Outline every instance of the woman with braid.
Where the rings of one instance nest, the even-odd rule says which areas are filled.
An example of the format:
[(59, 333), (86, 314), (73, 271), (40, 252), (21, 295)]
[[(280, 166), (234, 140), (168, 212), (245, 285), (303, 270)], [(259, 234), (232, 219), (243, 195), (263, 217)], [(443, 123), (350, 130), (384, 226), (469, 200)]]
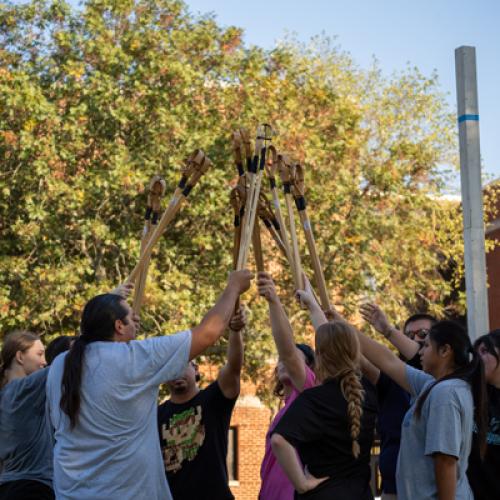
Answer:
[[(328, 323), (311, 292), (307, 290), (298, 292), (301, 301), (309, 307), (316, 330), (316, 374), (319, 385), (301, 393), (282, 418), (274, 430), (271, 440), (273, 451), (278, 461), (295, 488), (295, 498), (349, 500), (369, 500), (373, 498), (370, 488), (370, 454), (374, 433), (377, 409), (375, 388), (360, 375), (360, 348), (356, 330), (346, 322), (339, 320)], [(320, 482), (314, 489), (308, 489), (313, 479)]]

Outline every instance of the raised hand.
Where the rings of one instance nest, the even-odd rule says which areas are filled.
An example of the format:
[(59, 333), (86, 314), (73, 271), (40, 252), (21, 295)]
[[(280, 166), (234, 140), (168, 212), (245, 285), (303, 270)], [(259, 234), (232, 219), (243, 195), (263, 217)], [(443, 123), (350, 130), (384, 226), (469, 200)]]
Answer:
[(247, 323), (246, 312), (245, 307), (240, 306), (231, 319), (229, 325), (230, 330), (234, 332), (238, 332), (244, 329)]
[(317, 300), (315, 296), (309, 280), (304, 273), (303, 276), (304, 290), (296, 290), (296, 297), (301, 306), (305, 306), (309, 308), (312, 306), (317, 304)]
[(251, 281), (253, 278), (253, 274), (248, 270), (245, 269), (237, 271), (232, 271), (229, 276), (228, 283), (228, 287), (233, 287), (237, 290), (239, 295), (247, 291), (250, 287)]
[(277, 294), (274, 282), (269, 274), (265, 272), (259, 272), (257, 278), (257, 283), (258, 291), (259, 295), (265, 298), (269, 303), (275, 302), (279, 302), (279, 298)]
[(380, 307), (373, 303), (363, 304), (360, 308), (360, 312), (363, 318), (375, 328), (379, 332), (386, 336), (387, 336), (390, 331), (392, 327), (389, 322), (385, 314)]

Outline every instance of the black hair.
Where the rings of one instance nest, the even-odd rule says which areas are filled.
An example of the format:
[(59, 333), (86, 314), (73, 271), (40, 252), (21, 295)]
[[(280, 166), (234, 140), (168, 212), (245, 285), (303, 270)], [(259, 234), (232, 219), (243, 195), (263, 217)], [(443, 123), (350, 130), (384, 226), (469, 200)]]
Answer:
[(69, 336), (63, 335), (56, 338), (49, 343), (46, 349), (45, 354), (46, 360), (48, 365), (50, 365), (56, 357), (60, 354), (69, 350), (71, 346), (71, 342), (76, 338), (73, 336)]
[(487, 400), (486, 387), (483, 364), (477, 352), (473, 350), (470, 339), (465, 329), (458, 323), (448, 320), (438, 322), (432, 326), (429, 335), (429, 340), (438, 348), (448, 345), (453, 352), (455, 368), (453, 372), (435, 381), (419, 396), (415, 410), (415, 415), (419, 418), (425, 401), (431, 390), (438, 384), (446, 380), (455, 379), (460, 379), (470, 383), (474, 404), (474, 419), (477, 427), (481, 457), (483, 457), (486, 450), (487, 412)]
[(315, 355), (314, 351), (309, 345), (302, 343), (296, 343), (295, 346), (304, 354), (307, 366), (312, 369), (314, 367), (315, 361)]
[(91, 299), (84, 308), (80, 325), (80, 336), (76, 338), (65, 359), (62, 380), (62, 386), (60, 408), (68, 415), (72, 428), (76, 425), (80, 408), (80, 394), (84, 356), (86, 347), (89, 343), (97, 341), (113, 341), (116, 320), (121, 320), (126, 324), (126, 318), (128, 311), (124, 304), (124, 299), (120, 296), (112, 294), (102, 294)]
[(403, 328), (403, 333), (406, 333), (406, 329), (409, 324), (420, 320), (428, 320), (431, 324), (431, 326), (434, 326), (439, 321), (435, 317), (429, 314), (425, 313), (418, 313), (411, 315), (405, 322)]
[(498, 351), (500, 351), (500, 329), (495, 329), (487, 334), (480, 337), (475, 341), (474, 346), (474, 350), (477, 351), (480, 345), (483, 344), (488, 352), (496, 359), (498, 365), (500, 361), (500, 357)]

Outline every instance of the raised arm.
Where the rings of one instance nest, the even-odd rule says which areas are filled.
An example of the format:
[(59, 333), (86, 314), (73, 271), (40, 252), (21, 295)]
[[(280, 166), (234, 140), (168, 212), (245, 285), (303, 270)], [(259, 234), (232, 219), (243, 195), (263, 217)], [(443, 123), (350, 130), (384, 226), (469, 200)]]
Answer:
[(386, 337), (398, 350), (407, 360), (411, 359), (417, 354), (420, 349), (420, 345), (416, 341), (409, 339), (406, 335), (390, 324), (385, 314), (380, 307), (372, 303), (362, 305), (360, 309), (362, 317), (376, 329), (380, 333)]
[(410, 388), (406, 376), (406, 365), (386, 347), (370, 338), (358, 330), (358, 336), (360, 343), (362, 353), (367, 359), (370, 362), (392, 379), (405, 390), (410, 392)]
[(315, 330), (316, 330), (323, 324), (329, 322), (325, 314), (321, 308), (313, 292), (312, 288), (308, 279), (304, 275), (305, 290), (298, 290), (296, 293), (298, 300), (308, 308), (310, 313), (311, 321)]
[(226, 329), (233, 314), (236, 301), (240, 294), (249, 289), (252, 276), (252, 274), (247, 270), (231, 272), (225, 289), (214, 306), (207, 313), (199, 325), (192, 329), (192, 339), (189, 359), (193, 359), (204, 351), (208, 347), (216, 342)]
[(299, 391), (303, 389), (306, 378), (306, 373), (305, 360), (296, 347), (291, 326), (285, 311), (276, 292), (275, 286), (271, 276), (267, 273), (259, 272), (257, 284), (259, 293), (268, 301), (272, 333), (278, 352), (279, 358), (283, 363), (295, 388)]
[(244, 355), (244, 350), (242, 334), (246, 324), (246, 314), (244, 308), (240, 306), (238, 310), (233, 316), (229, 325), (229, 333), (227, 353), (227, 362), (221, 369), (218, 376), (218, 382), (222, 392), (226, 398), (231, 399), (235, 398), (239, 395), (240, 389), (240, 378)]

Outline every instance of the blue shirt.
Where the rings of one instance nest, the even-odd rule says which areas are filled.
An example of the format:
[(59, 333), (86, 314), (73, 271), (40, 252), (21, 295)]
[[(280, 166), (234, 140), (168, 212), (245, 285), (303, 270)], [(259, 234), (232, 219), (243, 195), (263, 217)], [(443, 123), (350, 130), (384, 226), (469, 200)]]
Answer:
[(4, 463), (0, 476), (0, 483), (21, 480), (35, 480), (52, 487), (52, 439), (45, 412), (46, 395), (45, 386), (48, 372), (48, 368), (39, 370), (28, 376), (12, 380), (0, 390), (0, 460)]
[(55, 430), (54, 467), (54, 489), (58, 499), (91, 499), (122, 500), (126, 499), (171, 500), (171, 495), (166, 480), (157, 432), (157, 401), (159, 384), (179, 377), (187, 366), (191, 342), (191, 331), (186, 331), (178, 334), (125, 343), (119, 342), (93, 342), (86, 347), (84, 357), (81, 390), (81, 404), (77, 425), (71, 429), (68, 416), (60, 409), (61, 383), (66, 353), (57, 357), (51, 366), (47, 384), (47, 397), (50, 421)]

